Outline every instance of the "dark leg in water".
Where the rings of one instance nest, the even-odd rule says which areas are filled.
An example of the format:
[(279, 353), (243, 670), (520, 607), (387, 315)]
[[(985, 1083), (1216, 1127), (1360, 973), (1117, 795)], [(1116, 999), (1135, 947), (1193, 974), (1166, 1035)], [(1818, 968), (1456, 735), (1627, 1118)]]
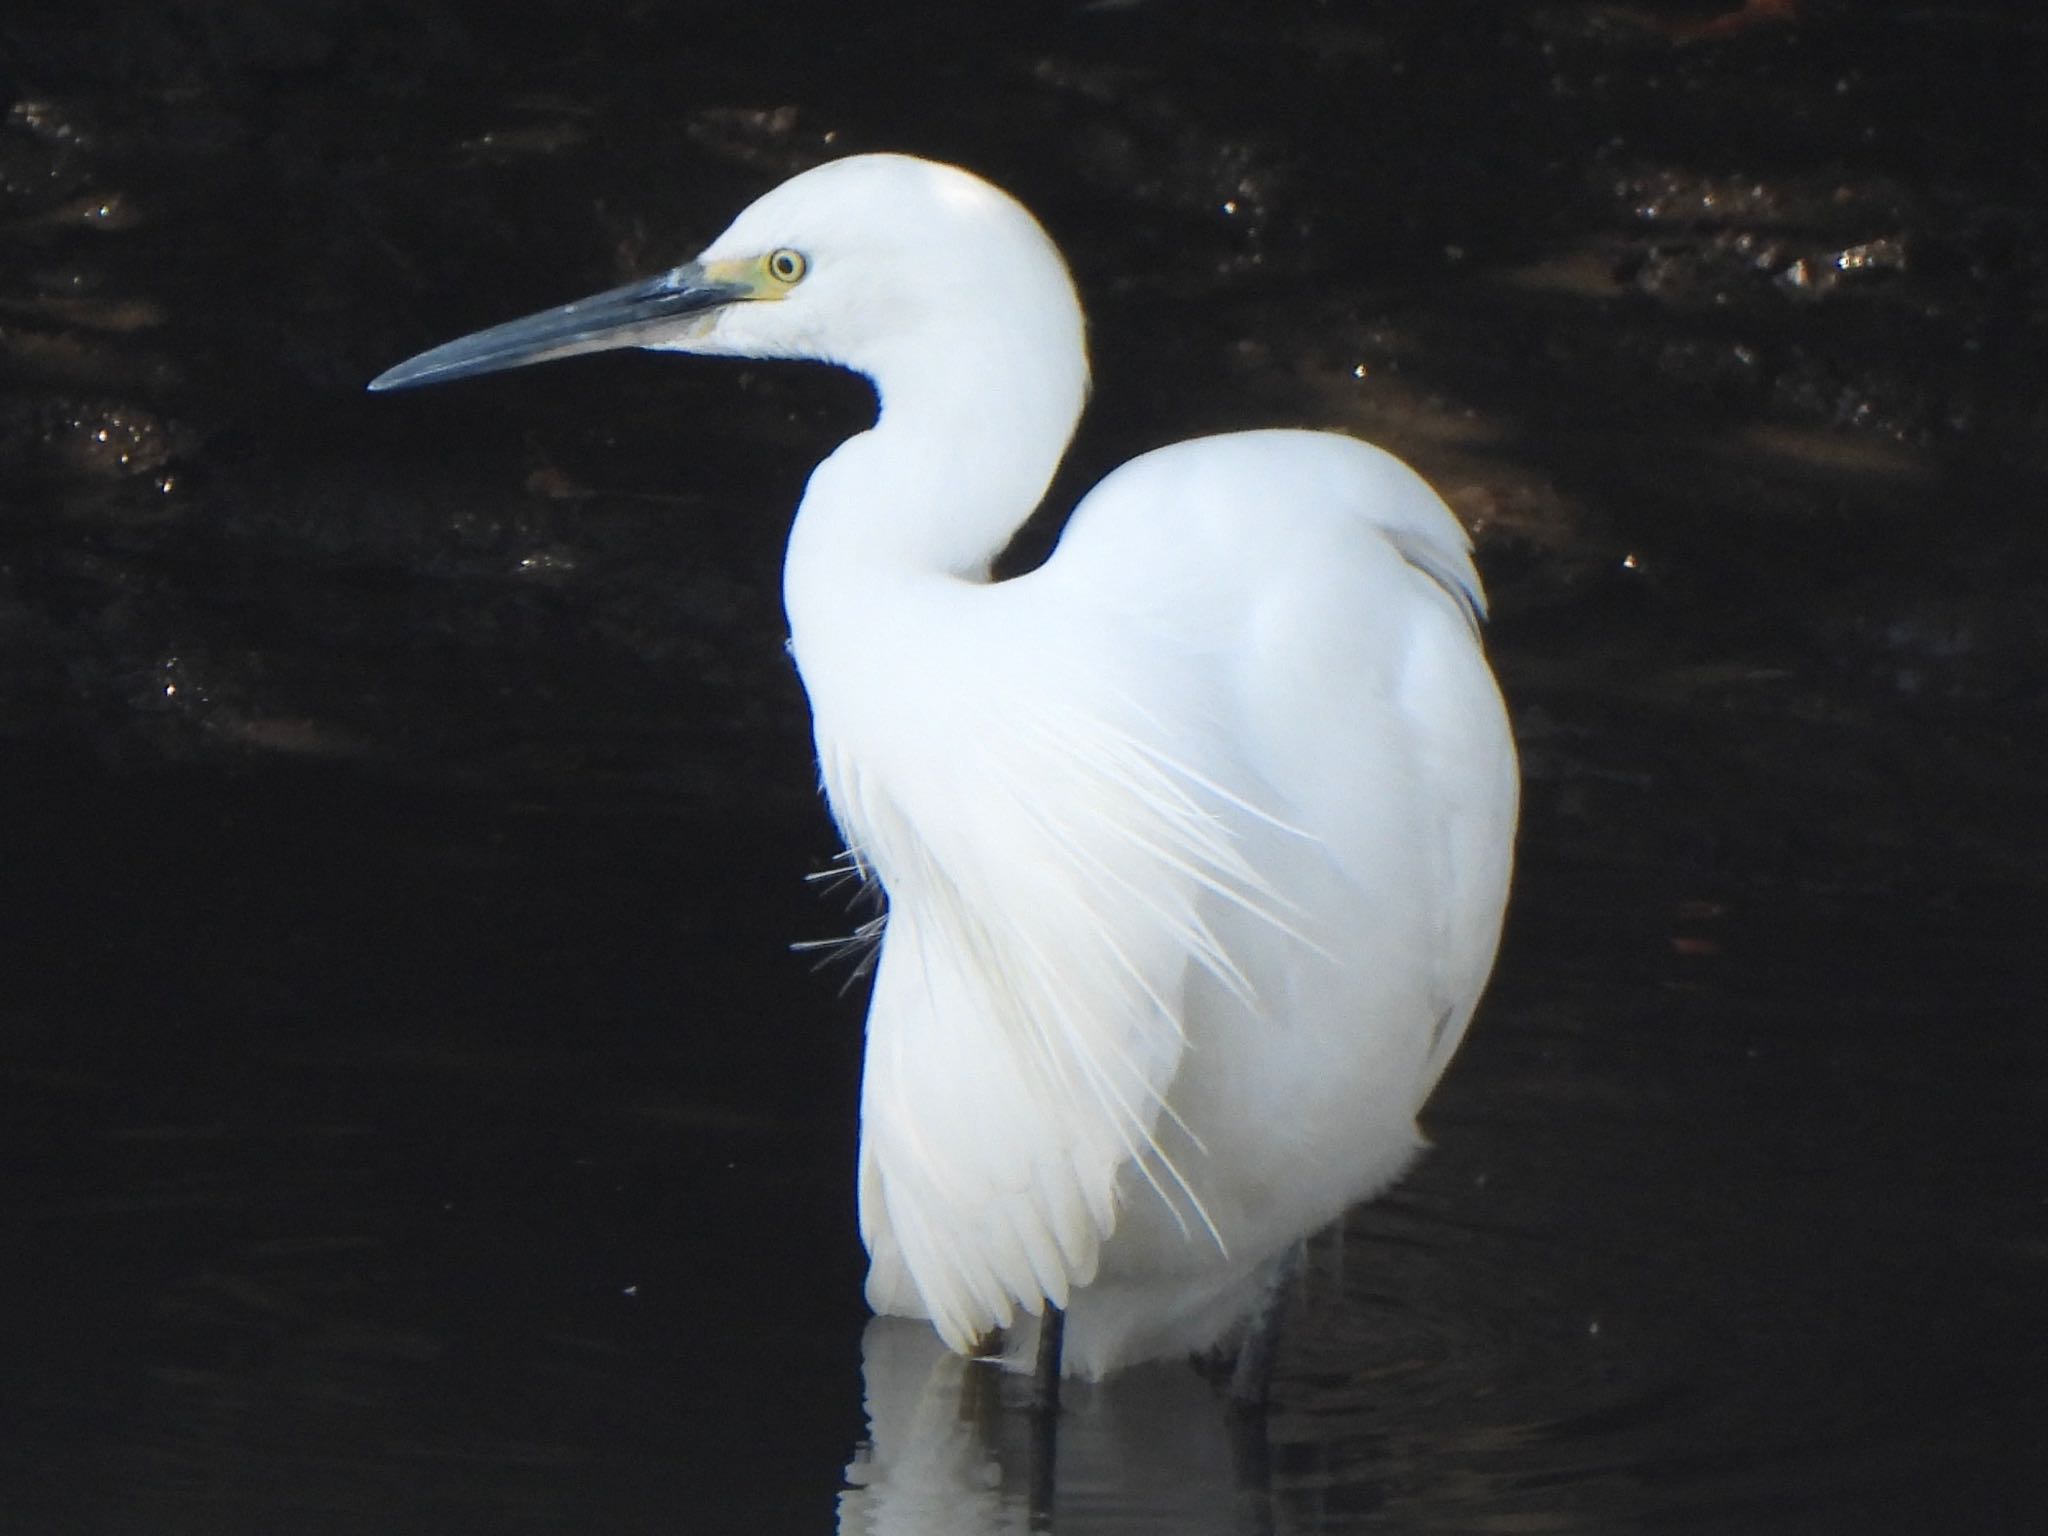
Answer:
[(1064, 1311), (1047, 1303), (1040, 1324), (1034, 1364), (1031, 1404), (1033, 1412), (1050, 1416), (1058, 1413), (1064, 1326)]
[(1286, 1307), (1287, 1293), (1299, 1269), (1302, 1251), (1297, 1246), (1274, 1264), (1262, 1287), (1258, 1308), (1249, 1319), (1230, 1378), (1228, 1394), (1232, 1406), (1242, 1411), (1262, 1413), (1267, 1403)]
[(1035, 1357), (1030, 1405), (1031, 1423), (1031, 1484), (1029, 1492), (1029, 1510), (1033, 1530), (1051, 1530), (1057, 1478), (1057, 1441), (1064, 1319), (1064, 1311), (1048, 1303), (1042, 1316)]

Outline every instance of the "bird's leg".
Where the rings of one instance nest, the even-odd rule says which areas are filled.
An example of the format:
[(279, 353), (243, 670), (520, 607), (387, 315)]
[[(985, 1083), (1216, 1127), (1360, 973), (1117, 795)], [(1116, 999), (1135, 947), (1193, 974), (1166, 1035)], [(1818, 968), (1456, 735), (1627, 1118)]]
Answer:
[(1041, 1319), (1035, 1355), (1030, 1405), (1033, 1412), (1047, 1418), (1058, 1414), (1065, 1312), (1048, 1301)]
[(1228, 1396), (1233, 1406), (1246, 1411), (1262, 1411), (1267, 1404), (1285, 1311), (1286, 1292), (1299, 1269), (1302, 1249), (1297, 1244), (1272, 1264), (1263, 1282), (1257, 1307), (1248, 1320), (1229, 1381)]
[(1048, 1301), (1042, 1314), (1036, 1348), (1030, 1402), (1031, 1454), (1029, 1504), (1031, 1527), (1034, 1531), (1051, 1531), (1056, 1485), (1057, 1443), (1064, 1320), (1064, 1311)]

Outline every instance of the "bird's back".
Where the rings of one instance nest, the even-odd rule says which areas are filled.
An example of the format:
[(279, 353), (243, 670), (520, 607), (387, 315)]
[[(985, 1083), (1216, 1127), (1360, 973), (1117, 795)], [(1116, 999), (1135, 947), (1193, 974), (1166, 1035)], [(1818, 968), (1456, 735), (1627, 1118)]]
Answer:
[[(1486, 603), (1463, 527), (1427, 483), (1393, 455), (1342, 434), (1274, 429), (1184, 441), (1129, 461), (1084, 498), (1045, 574), (1083, 599), (1177, 645), (1182, 673), (1200, 675), (1216, 772), (1244, 774), (1243, 794), (1319, 843), (1356, 882), (1385, 884), (1387, 841), (1435, 843), (1424, 898), (1465, 920), (1439, 956), (1444, 994), (1475, 997), (1490, 969), (1507, 882), (1519, 782), (1504, 709), (1478, 637)], [(1464, 916), (1491, 906), (1491, 924)]]

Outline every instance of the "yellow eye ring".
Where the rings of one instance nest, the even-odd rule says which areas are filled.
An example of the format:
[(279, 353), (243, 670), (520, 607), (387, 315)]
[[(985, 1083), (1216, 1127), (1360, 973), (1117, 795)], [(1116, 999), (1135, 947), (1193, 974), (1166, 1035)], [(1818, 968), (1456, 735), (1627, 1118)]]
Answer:
[(808, 269), (808, 259), (800, 252), (793, 249), (783, 248), (770, 253), (765, 259), (764, 266), (769, 276), (783, 285), (793, 285), (802, 280)]

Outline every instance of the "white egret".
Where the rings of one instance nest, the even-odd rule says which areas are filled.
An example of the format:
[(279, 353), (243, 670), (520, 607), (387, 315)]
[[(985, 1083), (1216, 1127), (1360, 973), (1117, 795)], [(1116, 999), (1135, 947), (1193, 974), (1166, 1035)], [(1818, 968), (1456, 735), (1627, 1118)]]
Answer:
[(1025, 208), (967, 171), (898, 155), (860, 155), (807, 170), (756, 201), (695, 260), (656, 277), (451, 342), (389, 370), (370, 387), (394, 389), (612, 347), (824, 361), (865, 373), (879, 394), (878, 419), (816, 467), (795, 515), (783, 578), (791, 647), (809, 697), (824, 791), (852, 859), (888, 901), (868, 1018), (858, 1188), (873, 1307), (930, 1321), (948, 1346), (1058, 1371), (1086, 1377), (1166, 1354), (1238, 1349), (1235, 1392), (1262, 1396), (1283, 1274), (1305, 1237), (1400, 1176), (1420, 1145), (1415, 1118), (1463, 1036), (1493, 963), (1508, 885), (1519, 779), (1507, 719), (1478, 637), (1484, 601), (1463, 529), (1426, 483), (1391, 455), (1341, 434), (1270, 429), (1177, 443), (1124, 464), (1078, 503), (1051, 558), (1031, 573), (994, 583), (990, 565), (1039, 502), (1068, 444), (1089, 387), (1082, 313), (1064, 260)]

